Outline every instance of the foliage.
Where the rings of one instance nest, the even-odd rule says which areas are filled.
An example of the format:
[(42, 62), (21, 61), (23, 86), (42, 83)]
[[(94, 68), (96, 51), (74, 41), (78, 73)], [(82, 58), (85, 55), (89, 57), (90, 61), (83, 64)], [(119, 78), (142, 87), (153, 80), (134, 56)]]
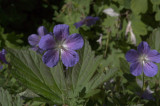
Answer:
[(21, 96), (16, 95), (18, 96), (12, 96), (11, 93), (10, 95), (8, 91), (6, 91), (2, 88), (0, 88), (0, 105), (3, 106), (22, 106), (23, 103), (21, 98), (19, 97)]
[(49, 101), (53, 104), (55, 103), (58, 104), (63, 104), (78, 105), (77, 100), (84, 101), (83, 99), (92, 96), (97, 93), (99, 92), (98, 87), (110, 78), (116, 70), (114, 69), (107, 70), (104, 72), (96, 72), (96, 69), (98, 65), (102, 58), (101, 56), (95, 57), (94, 58), (94, 53), (92, 52), (90, 47), (87, 41), (86, 40), (84, 49), (80, 51), (79, 52), (80, 56), (80, 60), (78, 64), (72, 68), (70, 68), (67, 70), (64, 69), (61, 64), (59, 64), (55, 67), (53, 68), (49, 68), (43, 64), (42, 59), (41, 61), (41, 56), (32, 51), (22, 50), (21, 51), (17, 50), (8, 49), (8, 51), (11, 55), (11, 64), (13, 64), (14, 68), (12, 71), (14, 71), (13, 75), (17, 78), (23, 83), (24, 83), (26, 87), (32, 90), (39, 95), (40, 95)]
[[(152, 95), (154, 99), (148, 100), (142, 97), (144, 92), (139, 82), (143, 80), (142, 76), (135, 77), (130, 72), (130, 67), (125, 58), (126, 52), (131, 49), (136, 49), (137, 45), (142, 41), (147, 41), (151, 48), (160, 52), (160, 0), (81, 0), (62, 0), (58, 2), (55, 0), (23, 0), (19, 1), (1, 0), (0, 5), (0, 49), (6, 48), (8, 52), (7, 57), (9, 64), (3, 65), (4, 66), (2, 70), (0, 70), (0, 93), (2, 93), (8, 97), (3, 103), (16, 103), (17, 99), (25, 105), (36, 106), (40, 105), (45, 106), (59, 105), (80, 106), (100, 106), (105, 105), (109, 106), (122, 105), (147, 105), (145, 106), (155, 105), (160, 106), (160, 70), (155, 77), (145, 77), (144, 83), (146, 87), (149, 86), (150, 90), (153, 91)], [(61, 62), (56, 66), (52, 68), (48, 68), (42, 61), (42, 55), (35, 52), (30, 49), (27, 39), (30, 34), (37, 33), (38, 26), (44, 25), (49, 32), (53, 32), (53, 27), (58, 24), (67, 24), (70, 28), (70, 34), (77, 33), (81, 34), (85, 40), (85, 44), (83, 48), (78, 51), (80, 61), (73, 67), (66, 69)], [(78, 22), (88, 16), (99, 17), (99, 20), (93, 25), (89, 27), (84, 25), (79, 28), (74, 27), (74, 23)], [(120, 14), (117, 16), (111, 16), (103, 11), (111, 7), (115, 13)], [(127, 32), (128, 23), (131, 22), (130, 28)], [(136, 44), (132, 43), (135, 36)], [(101, 37), (103, 38), (97, 42), (97, 41)], [(157, 64), (159, 69), (160, 69), (160, 65)], [(0, 60), (0, 64), (4, 64)], [(0, 100), (1, 106), (2, 104)], [(10, 101), (12, 102), (5, 102)]]
[(16, 48), (20, 47), (21, 44), (23, 44), (23, 40), (21, 39), (23, 36), (23, 34), (15, 34), (14, 32), (10, 33), (4, 33), (4, 27), (3, 29), (0, 25), (0, 46), (1, 50), (3, 46), (4, 47)]

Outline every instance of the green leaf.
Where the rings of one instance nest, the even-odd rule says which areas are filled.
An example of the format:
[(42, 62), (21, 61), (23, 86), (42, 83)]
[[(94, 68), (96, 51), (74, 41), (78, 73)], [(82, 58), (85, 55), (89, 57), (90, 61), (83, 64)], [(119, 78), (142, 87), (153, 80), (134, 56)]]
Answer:
[(119, 3), (120, 5), (121, 6), (122, 6), (127, 9), (130, 9), (131, 0), (112, 0)]
[(160, 41), (159, 43), (160, 35), (160, 28), (155, 28), (157, 29), (154, 29), (148, 40), (148, 42), (152, 49), (156, 49), (156, 50), (160, 51)]
[(103, 26), (110, 27), (114, 26), (117, 20), (117, 17), (108, 17), (106, 18), (105, 18), (103, 23), (102, 24)]
[[(97, 68), (101, 62), (102, 58), (102, 56), (97, 56), (95, 57), (94, 53), (91, 49), (90, 44), (86, 41), (85, 40), (85, 45), (82, 49), (78, 51), (79, 55), (79, 61), (74, 67), (66, 69), (67, 70), (63, 69), (61, 64), (60, 63), (56, 66), (52, 68), (48, 68), (42, 61), (41, 56), (35, 52), (30, 50), (23, 50), (7, 49), (10, 54), (11, 59), (11, 63), (14, 67), (12, 71), (14, 76), (27, 87), (34, 92), (42, 97), (43, 97), (44, 101), (49, 100), (53, 103), (58, 104), (67, 104), (71, 105), (74, 104), (78, 104), (80, 103), (76, 101), (79, 100), (84, 102), (83, 98), (92, 96), (97, 93), (98, 93), (97, 88), (106, 81), (110, 79), (114, 74), (116, 70), (105, 70), (105, 72), (98, 72)], [(95, 93), (92, 92), (95, 91)], [(79, 95), (82, 94), (82, 96)], [(64, 71), (65, 70), (65, 74)]]
[[(84, 13), (88, 14), (90, 10), (90, 5), (92, 1), (93, 0), (88, 0), (84, 2), (83, 0), (75, 0), (74, 3), (75, 1), (75, 5), (77, 5), (77, 6), (80, 10), (81, 11), (85, 11), (82, 13)], [(72, 1), (73, 1), (74, 0), (72, 0)]]
[(96, 71), (97, 68), (99, 64), (102, 59), (102, 56), (98, 56), (96, 57), (94, 56), (94, 52), (91, 51), (91, 48), (88, 42), (86, 41), (85, 40), (85, 45), (83, 49), (84, 50), (79, 51), (79, 57), (80, 59), (78, 64), (73, 67), (71, 75), (71, 80), (73, 85), (72, 86), (75, 93), (74, 92), (74, 96), (78, 96), (79, 92), (86, 87), (88, 83), (91, 79)]
[(62, 98), (61, 98), (64, 92), (63, 93), (62, 89), (65, 89), (64, 79), (62, 70), (60, 64), (53, 68), (49, 68), (42, 62), (41, 57), (40, 55), (36, 54), (36, 52), (29, 50), (18, 50), (8, 49), (8, 51), (10, 54), (11, 59), (11, 63), (14, 67), (14, 69), (12, 71), (14, 76), (20, 81), (27, 87), (36, 93), (52, 101), (53, 103), (62, 104)]
[(5, 46), (11, 48), (17, 48), (23, 45), (20, 44), (23, 44), (23, 40), (20, 39), (23, 37), (23, 34), (17, 34), (13, 32), (11, 33), (4, 33), (4, 28), (0, 26), (0, 40), (1, 38), (0, 44), (0, 48), (1, 46), (4, 47)]
[(8, 91), (3, 89), (4, 88), (0, 88), (0, 105), (5, 106), (22, 106), (23, 105), (22, 98), (21, 100), (20, 96), (16, 95), (18, 96), (11, 95), (11, 93), (10, 95)]
[(87, 91), (91, 91), (90, 90), (98, 88), (100, 86), (105, 82), (109, 80), (110, 80), (110, 78), (114, 76), (117, 71), (117, 68), (113, 68), (115, 69), (108, 69), (103, 72), (97, 73), (96, 74), (90, 81), (87, 85)]
[(128, 63), (125, 59), (121, 58), (119, 59), (120, 61), (120, 67), (123, 72), (129, 73), (130, 71), (129, 72), (130, 68)]
[(160, 0), (151, 0), (151, 2), (155, 5), (159, 5), (160, 4)]
[(148, 0), (132, 0), (131, 3), (131, 10), (132, 10), (134, 14), (145, 13), (147, 11), (148, 7)]
[(133, 31), (133, 33), (137, 36), (142, 35), (146, 35), (147, 33), (146, 25), (141, 21), (140, 16), (134, 15), (133, 15), (131, 19), (132, 24), (131, 24)]
[(100, 92), (102, 90), (98, 89), (94, 89), (96, 90), (91, 90), (83, 97), (85, 98), (89, 98), (89, 97), (94, 95)]
[[(85, 96), (83, 97), (89, 97), (99, 92), (92, 93), (92, 91), (97, 91), (97, 88), (102, 85), (105, 81), (109, 80), (114, 75), (117, 70), (116, 69), (112, 69), (99, 72), (98, 72), (97, 68), (101, 62), (102, 60), (102, 56), (98, 56), (96, 57), (94, 56), (94, 52), (91, 51), (91, 47), (89, 45), (87, 41), (86, 40), (84, 50), (79, 52), (80, 56), (80, 60), (78, 64), (74, 67), (73, 66), (72, 73), (72, 77), (73, 89), (75, 93), (74, 96), (78, 95), (76, 94), (78, 93), (84, 89), (85, 89)], [(103, 69), (106, 67), (101, 68)]]
[(155, 20), (158, 21), (160, 21), (160, 10), (158, 10), (155, 16)]
[(90, 5), (92, 1), (93, 0), (88, 0), (84, 2), (83, 0), (67, 0), (67, 3), (63, 5), (62, 10), (64, 12), (61, 12), (54, 15), (58, 16), (54, 18), (53, 19), (59, 22), (61, 22), (70, 26), (70, 32), (73, 33), (77, 33), (78, 31), (74, 25), (74, 23), (78, 22), (82, 20), (83, 17), (84, 19), (87, 15), (88, 14), (89, 14), (90, 9)]

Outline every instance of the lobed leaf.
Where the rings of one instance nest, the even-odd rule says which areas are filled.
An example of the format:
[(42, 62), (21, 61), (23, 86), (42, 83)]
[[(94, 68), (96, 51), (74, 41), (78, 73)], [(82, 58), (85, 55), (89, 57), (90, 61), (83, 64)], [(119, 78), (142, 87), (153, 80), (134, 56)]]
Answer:
[(72, 104), (76, 104), (77, 99), (83, 101), (84, 101), (83, 98), (89, 97), (94, 95), (100, 91), (97, 88), (112, 77), (116, 71), (115, 69), (107, 70), (104, 72), (98, 72), (97, 69), (102, 60), (102, 56), (95, 56), (88, 42), (86, 41), (85, 40), (85, 45), (82, 49), (78, 51), (79, 55), (79, 62), (73, 67), (65, 70), (62, 65), (61, 62), (56, 66), (52, 68), (48, 68), (42, 61), (41, 56), (35, 52), (30, 50), (23, 50), (7, 49), (11, 56), (11, 61), (10, 61), (14, 68), (13, 68), (12, 72), (15, 77), (23, 84), (28, 88), (34, 92), (42, 97), (43, 97), (44, 101), (48, 100), (52, 102), (52, 104), (65, 104), (63, 103)]

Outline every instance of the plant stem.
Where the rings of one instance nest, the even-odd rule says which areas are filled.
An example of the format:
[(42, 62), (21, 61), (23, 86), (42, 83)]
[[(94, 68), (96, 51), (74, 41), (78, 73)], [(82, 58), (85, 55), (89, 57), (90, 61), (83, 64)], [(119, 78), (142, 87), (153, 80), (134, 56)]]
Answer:
[(145, 91), (145, 82), (144, 75), (144, 71), (142, 76), (143, 78), (143, 82), (142, 91)]
[(106, 42), (106, 48), (104, 54), (104, 58), (106, 58), (108, 47), (109, 42), (110, 38), (110, 29), (109, 29), (107, 34), (108, 36)]

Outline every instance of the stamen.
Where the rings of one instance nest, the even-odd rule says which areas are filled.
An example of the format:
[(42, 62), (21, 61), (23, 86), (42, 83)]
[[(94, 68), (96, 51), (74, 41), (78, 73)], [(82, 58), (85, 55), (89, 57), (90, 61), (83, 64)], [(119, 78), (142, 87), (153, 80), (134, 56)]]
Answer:
[(147, 55), (144, 54), (139, 57), (139, 62), (143, 65), (150, 60), (148, 59)]
[(65, 48), (67, 48), (67, 45), (63, 44), (62, 46)]

